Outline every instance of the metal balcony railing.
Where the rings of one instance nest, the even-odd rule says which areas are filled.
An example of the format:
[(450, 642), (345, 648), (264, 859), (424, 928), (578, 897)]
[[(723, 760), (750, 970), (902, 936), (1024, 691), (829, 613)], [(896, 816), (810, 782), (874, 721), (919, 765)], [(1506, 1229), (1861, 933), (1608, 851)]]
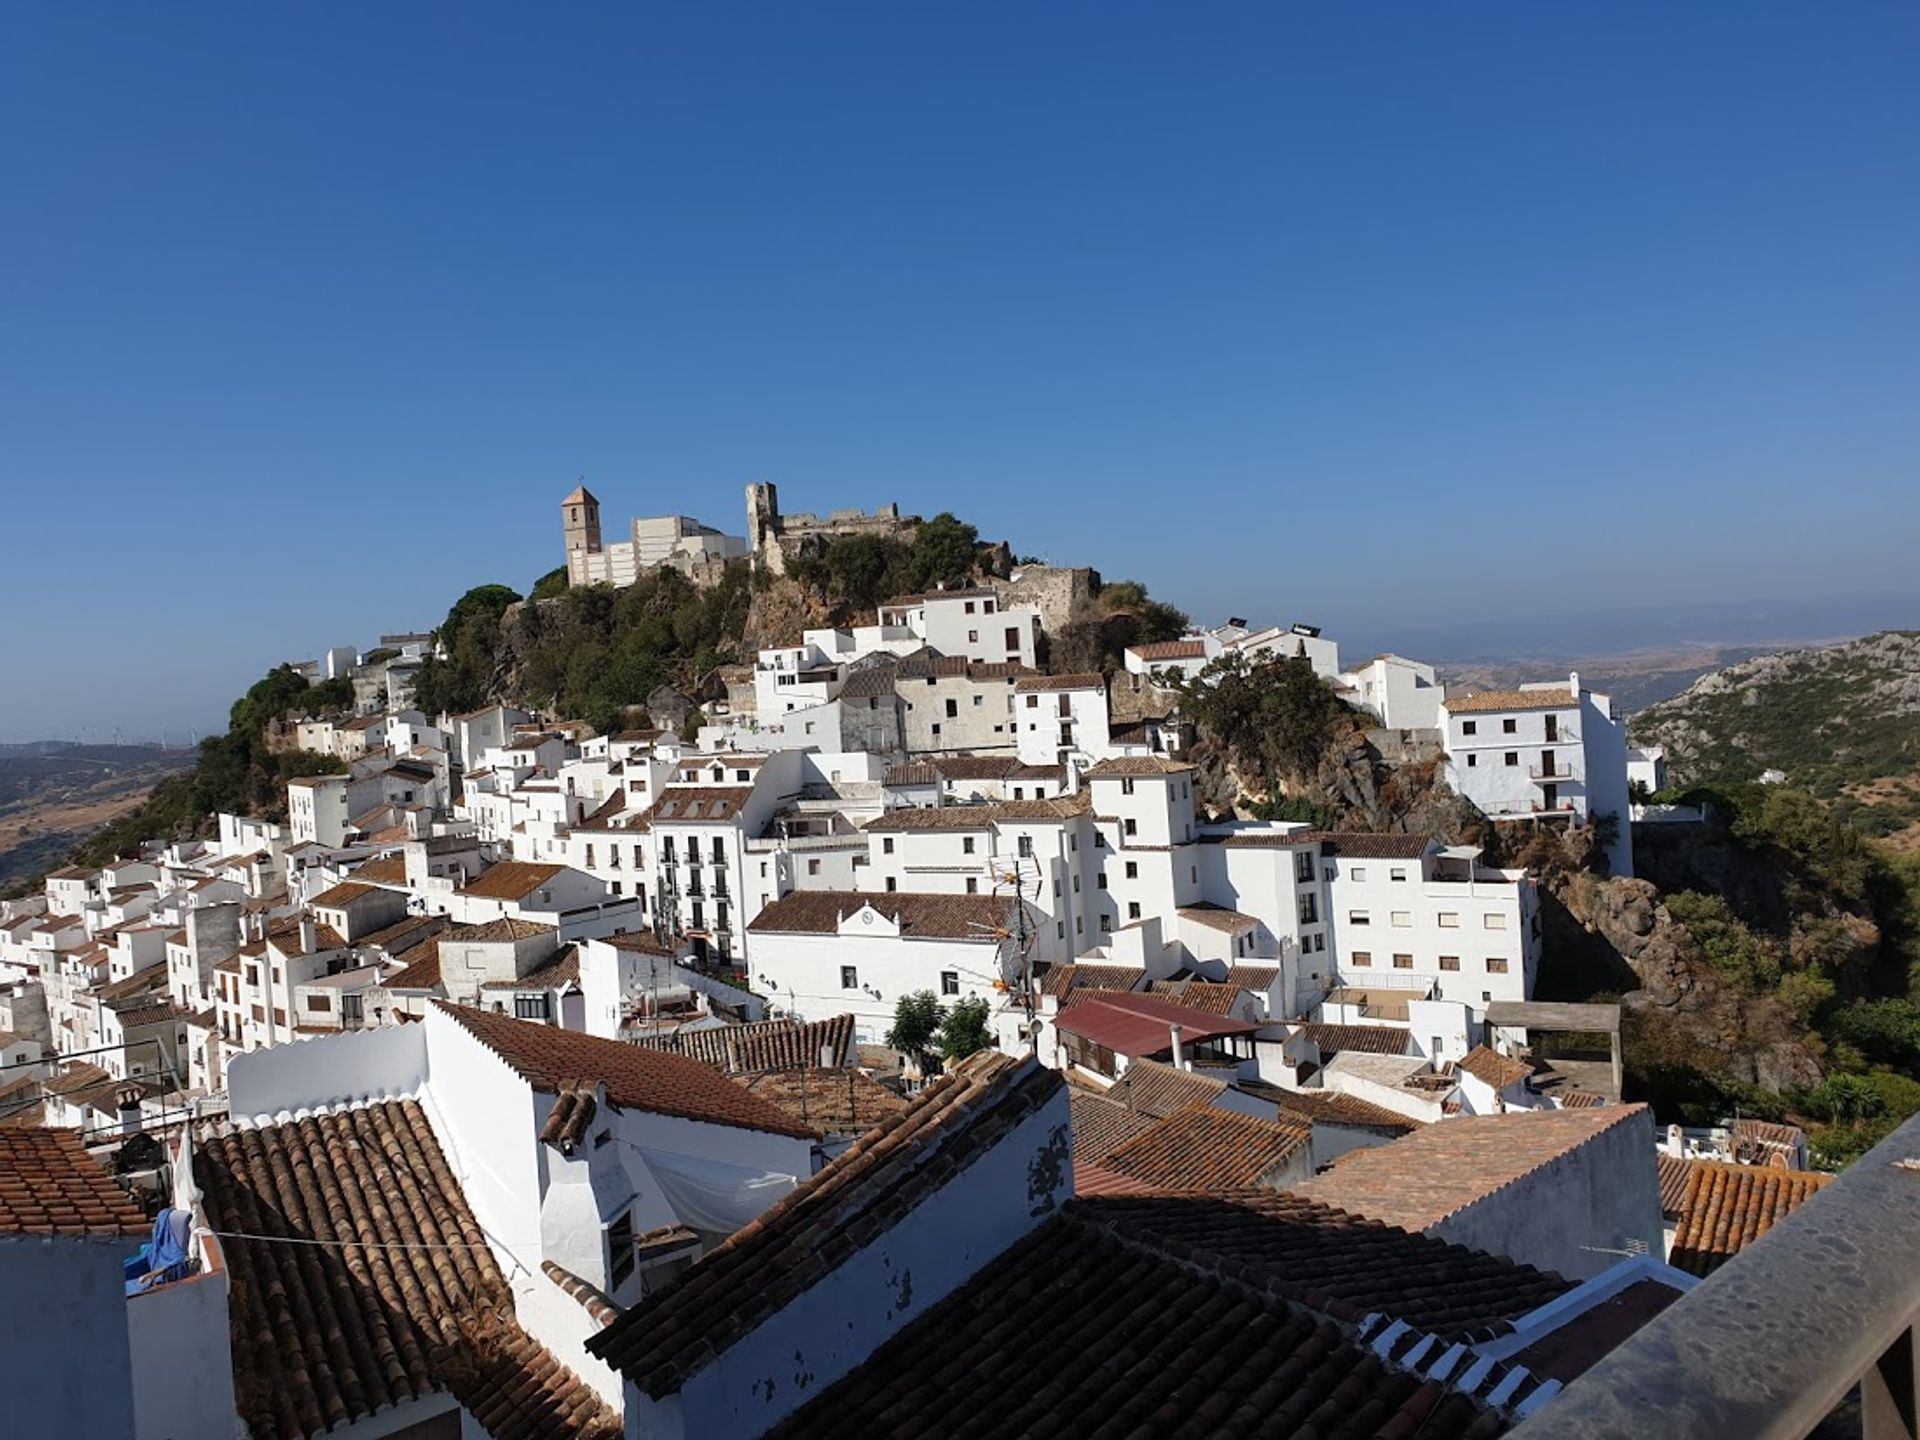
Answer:
[[(1809, 1435), (1860, 1435), (1866, 1440), (1913, 1440), (1920, 1409), (1913, 1327), (1920, 1318), (1920, 1116), (1909, 1120), (1825, 1188), (1588, 1370), (1510, 1436), (1515, 1440), (1643, 1440), (1650, 1435), (1726, 1440), (1796, 1440)], [(1858, 1386), (1859, 1404), (1835, 1414)]]
[(1560, 765), (1553, 768), (1547, 768), (1539, 766), (1528, 766), (1528, 775), (1533, 781), (1550, 783), (1559, 782), (1575, 782), (1579, 778), (1566, 766)]

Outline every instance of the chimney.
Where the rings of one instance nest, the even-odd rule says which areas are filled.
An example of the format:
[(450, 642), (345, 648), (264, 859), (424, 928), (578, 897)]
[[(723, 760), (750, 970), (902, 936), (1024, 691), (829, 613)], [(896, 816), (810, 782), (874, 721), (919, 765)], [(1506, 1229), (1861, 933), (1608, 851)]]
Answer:
[(1676, 1123), (1669, 1125), (1667, 1133), (1667, 1154), (1677, 1158), (1685, 1158), (1685, 1152), (1684, 1132), (1681, 1125)]
[(836, 1068), (840, 1062), (840, 1057), (835, 1052), (834, 1047), (829, 1044), (823, 1044), (819, 1051), (819, 1063), (822, 1068)]
[(315, 924), (310, 911), (303, 911), (301, 916), (299, 930), (302, 953), (311, 955), (317, 948), (317, 934)]
[(130, 1136), (141, 1132), (143, 1125), (141, 1102), (142, 1093), (138, 1087), (129, 1086), (119, 1090), (117, 1097), (117, 1106), (121, 1133)]
[(1581, 684), (1579, 675), (1577, 671), (1570, 671), (1569, 678), (1569, 689), (1573, 697), (1577, 702), (1581, 693)]
[(1175, 1069), (1189, 1069), (1190, 1065), (1185, 1061), (1182, 1043), (1182, 1026), (1176, 1022), (1170, 1022), (1169, 1027), (1171, 1038), (1171, 1062)]

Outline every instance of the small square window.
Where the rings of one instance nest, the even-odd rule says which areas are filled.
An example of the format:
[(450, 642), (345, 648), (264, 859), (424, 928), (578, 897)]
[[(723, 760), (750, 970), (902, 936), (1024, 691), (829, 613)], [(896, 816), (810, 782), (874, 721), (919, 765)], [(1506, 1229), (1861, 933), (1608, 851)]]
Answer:
[(1508, 974), (1508, 959), (1497, 957), (1491, 957), (1486, 960), (1486, 969), (1488, 974)]
[(1353, 951), (1351, 957), (1351, 964), (1358, 968), (1371, 968), (1371, 953), (1364, 951)]
[(1508, 767), (1516, 767), (1519, 762), (1518, 752), (1504, 752), (1504, 764)]
[(858, 988), (857, 966), (842, 966), (840, 972), (842, 989), (853, 989)]
[(954, 996), (960, 993), (959, 977), (957, 971), (942, 971), (940, 977), (942, 995)]
[(1393, 967), (1397, 969), (1410, 970), (1413, 966), (1413, 955), (1405, 953), (1395, 953), (1392, 958)]
[(1125, 863), (1125, 874), (1127, 879), (1133, 880), (1138, 878), (1138, 866), (1137, 862), (1129, 861)]
[(1477, 722), (1472, 720), (1462, 721), (1462, 735), (1475, 735), (1477, 732)]
[(1460, 961), (1458, 956), (1441, 955), (1439, 959), (1439, 969), (1444, 972), (1457, 972), (1460, 968)]
[(1517, 719), (1510, 717), (1504, 719), (1502, 723), (1502, 729), (1505, 734), (1517, 734)]
[(1350, 873), (1350, 878), (1357, 882), (1362, 882), (1366, 880), (1367, 872), (1365, 866), (1353, 866)]
[(1466, 764), (1468, 768), (1477, 768), (1477, 762), (1478, 758), (1477, 754), (1469, 753), (1466, 757)]

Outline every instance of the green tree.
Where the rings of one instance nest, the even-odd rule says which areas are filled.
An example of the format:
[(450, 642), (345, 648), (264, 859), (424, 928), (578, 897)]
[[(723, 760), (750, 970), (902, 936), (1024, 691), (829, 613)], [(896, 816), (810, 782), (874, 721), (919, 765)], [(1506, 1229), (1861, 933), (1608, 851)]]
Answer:
[(1665, 898), (1670, 915), (1685, 926), (1705, 959), (1712, 964), (1723, 980), (1749, 993), (1771, 992), (1781, 981), (1781, 963), (1777, 947), (1736, 918), (1724, 897), (1682, 890)]
[(1886, 1107), (1886, 1100), (1878, 1089), (1865, 1077), (1850, 1075), (1834, 1075), (1829, 1077), (1809, 1095), (1809, 1102), (1814, 1108), (1827, 1114), (1835, 1123), (1864, 1121), (1879, 1115)]
[(557, 597), (568, 592), (570, 585), (569, 571), (563, 564), (546, 573), (537, 580), (529, 593), (529, 599), (536, 601)]
[(1271, 793), (1288, 782), (1311, 780), (1334, 735), (1349, 721), (1350, 712), (1302, 656), (1255, 660), (1236, 654), (1212, 661), (1182, 691), (1185, 709), (1210, 737), (1231, 754), (1242, 773), (1256, 775)]
[(500, 622), (507, 608), (520, 600), (518, 593), (503, 585), (487, 584), (468, 590), (451, 608), (435, 636), (447, 654), (444, 659), (433, 657), (423, 663), (415, 678), (415, 703), (427, 713), (468, 711), (487, 702), (499, 645)]
[(884, 1038), (888, 1046), (914, 1059), (923, 1065), (947, 1016), (933, 992), (924, 990), (902, 995), (897, 1003), (894, 1023)]
[(973, 577), (978, 547), (978, 534), (975, 527), (960, 521), (951, 512), (942, 512), (918, 527), (913, 547), (912, 564), (913, 583), (923, 590), (962, 585)]
[(870, 609), (889, 598), (895, 587), (894, 576), (899, 573), (905, 551), (897, 542), (868, 532), (839, 537), (827, 549), (823, 557), (828, 583), (834, 595), (859, 608)]
[(990, 1013), (988, 1003), (984, 998), (971, 997), (957, 1001), (947, 1013), (934, 1040), (935, 1047), (945, 1062), (952, 1064), (982, 1050), (992, 1048), (994, 1041), (989, 1022)]

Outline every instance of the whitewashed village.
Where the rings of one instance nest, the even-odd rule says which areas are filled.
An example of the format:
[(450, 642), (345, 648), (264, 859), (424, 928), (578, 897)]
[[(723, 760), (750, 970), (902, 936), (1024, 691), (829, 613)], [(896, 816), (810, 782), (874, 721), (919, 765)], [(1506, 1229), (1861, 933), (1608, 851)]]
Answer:
[[(1623, 1098), (1620, 1006), (1540, 999), (1550, 953), (1534, 874), (1423, 829), (1354, 830), (1235, 812), (1200, 793), (1194, 704), (1215, 677), (1292, 666), (1356, 716), (1381, 752), (1429, 766), (1454, 798), (1506, 834), (1589, 834), (1605, 874), (1632, 876), (1635, 827), (1662, 823), (1663, 756), (1631, 747), (1614, 704), (1565, 668), (1511, 690), (1456, 692), (1416, 657), (1343, 655), (1338, 637), (1288, 615), (1231, 618), (1125, 648), (1109, 669), (1056, 668), (1057, 634), (1091, 572), (1007, 558), (963, 584), (887, 597), (840, 628), (805, 628), (684, 688), (661, 687), (608, 728), (499, 699), (460, 714), (421, 708), (414, 685), (445, 637), (416, 631), (345, 644), (295, 668), (351, 701), (273, 722), (271, 744), (322, 764), (285, 782), (284, 818), (223, 812), (192, 838), (156, 835), (105, 865), (62, 868), (0, 912), (0, 1258), (45, 1303), (9, 1320), (5, 1350), (37, 1383), (16, 1397), (8, 1433), (130, 1437), (700, 1437), (832, 1434), (1550, 1436), (1559, 1393), (1825, 1186), (1797, 1128), (1745, 1119), (1684, 1129)], [(786, 577), (836, 536), (913, 534), (899, 508), (786, 516), (771, 485), (748, 487), (744, 536), (683, 516), (612, 521), (584, 485), (558, 503), (566, 584), (619, 591), (662, 569), (707, 586), (733, 570)]]

